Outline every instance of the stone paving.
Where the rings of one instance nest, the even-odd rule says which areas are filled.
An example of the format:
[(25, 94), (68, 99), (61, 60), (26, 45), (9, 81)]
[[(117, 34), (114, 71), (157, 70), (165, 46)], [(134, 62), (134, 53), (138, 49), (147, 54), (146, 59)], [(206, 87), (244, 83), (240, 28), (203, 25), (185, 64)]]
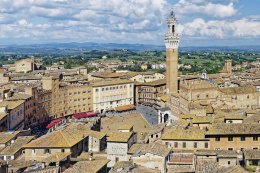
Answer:
[(158, 124), (158, 114), (156, 110), (154, 108), (146, 106), (141, 105), (136, 108), (137, 112), (139, 112), (142, 116), (150, 125), (154, 125)]

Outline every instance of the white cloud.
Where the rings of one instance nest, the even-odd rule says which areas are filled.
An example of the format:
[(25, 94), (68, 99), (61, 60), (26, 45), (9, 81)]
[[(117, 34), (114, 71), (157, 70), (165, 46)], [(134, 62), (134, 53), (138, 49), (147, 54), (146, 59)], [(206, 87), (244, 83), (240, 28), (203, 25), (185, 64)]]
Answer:
[[(0, 13), (0, 37), (2, 37), (13, 39), (20, 38), (37, 39), (40, 41), (48, 39), (58, 40), (63, 39), (67, 41), (84, 41), (129, 42), (149, 42), (152, 40), (155, 44), (163, 33), (157, 31), (162, 30), (162, 20), (164, 19), (167, 5), (167, 0), (110, 0), (106, 1), (102, 0), (18, 0), (0, 0), (0, 4), (1, 8)], [(18, 16), (7, 22), (6, 18), (11, 18), (11, 16)], [(8, 9), (10, 14), (5, 15)], [(1, 24), (5, 22), (5, 26)], [(12, 11), (16, 14), (11, 14)]]
[[(72, 41), (79, 42), (87, 41), (102, 42), (118, 42), (163, 44), (163, 36), (166, 28), (165, 19), (169, 9), (173, 5), (165, 0), (69, 0), (0, 0), (0, 43), (2, 38), (8, 38), (5, 40), (31, 40), (51, 42), (60, 41), (64, 41), (68, 42)], [(240, 12), (235, 7), (235, 0), (179, 0), (174, 7), (178, 16), (181, 16), (178, 29), (182, 35), (181, 39), (187, 39), (195, 37), (212, 38), (242, 38), (247, 37), (258, 38), (260, 34), (259, 25), (259, 16), (247, 17), (235, 20), (233, 17)], [(187, 20), (181, 20), (186, 17)]]
[(205, 14), (210, 16), (223, 18), (225, 17), (229, 17), (235, 15), (237, 11), (234, 7), (234, 5), (232, 1), (231, 1), (227, 4), (218, 3), (214, 3), (214, 1), (210, 2), (211, 1), (193, 0), (180, 0), (174, 7), (174, 8), (178, 14), (195, 14), (193, 13), (201, 14)]
[[(215, 20), (205, 21), (205, 20), (201, 18), (197, 18), (190, 22), (180, 25), (182, 35), (191, 36), (213, 37), (220, 38), (229, 37), (233, 36), (234, 37), (260, 37), (260, 22), (257, 18), (253, 18), (247, 17), (249, 18), (244, 18), (236, 20)], [(260, 15), (259, 18), (260, 20)]]

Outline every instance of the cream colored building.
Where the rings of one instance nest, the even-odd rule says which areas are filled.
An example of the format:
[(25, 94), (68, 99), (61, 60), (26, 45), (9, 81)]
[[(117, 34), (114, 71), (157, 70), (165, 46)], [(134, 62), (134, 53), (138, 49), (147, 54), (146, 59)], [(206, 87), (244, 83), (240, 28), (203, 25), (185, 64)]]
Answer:
[(111, 80), (96, 81), (92, 83), (91, 83), (93, 90), (92, 88), (93, 96), (93, 111), (103, 113), (108, 110), (113, 110), (117, 107), (128, 105), (133, 105), (134, 103), (134, 83), (131, 81), (127, 80), (123, 80), (117, 79), (118, 80), (113, 80), (109, 79)]
[(130, 149), (128, 153), (132, 156), (130, 156), (133, 161), (134, 164), (145, 167), (151, 170), (158, 170), (162, 173), (166, 173), (167, 172), (166, 167), (167, 160), (168, 162), (170, 158), (171, 149), (168, 148), (164, 145), (163, 145), (156, 143), (152, 143), (150, 144), (134, 144)]
[(156, 81), (161, 79), (165, 79), (165, 75), (160, 73), (146, 72), (145, 73), (141, 73), (134, 75), (131, 77), (129, 79), (135, 82), (139, 82), (142, 83)]
[(23, 130), (24, 126), (24, 115), (25, 111), (24, 106), (24, 101), (22, 100), (18, 100), (20, 101), (6, 101), (0, 102), (0, 112), (7, 113), (7, 129), (10, 130)]
[(58, 117), (69, 115), (76, 113), (84, 112), (93, 111), (92, 100), (92, 87), (88, 84), (87, 83), (83, 84), (72, 84), (62, 83), (61, 79), (57, 76), (58, 77), (43, 77), (42, 79), (42, 83), (43, 89), (52, 91), (51, 92), (51, 100), (49, 108), (50, 112), (49, 112), (51, 116)]
[(34, 69), (34, 60), (33, 58), (29, 58), (27, 59), (23, 59), (15, 62), (15, 72), (21, 72), (26, 73), (30, 71), (33, 71)]
[(259, 149), (260, 147), (260, 124), (258, 123), (254, 123), (248, 124), (244, 123), (240, 124), (232, 123), (216, 123), (218, 124), (213, 124), (206, 133), (205, 136), (210, 142), (210, 149), (213, 150), (233, 150), (238, 151), (236, 150), (251, 149)]
[(6, 147), (2, 150), (0, 152), (0, 158), (3, 160), (8, 161), (17, 159), (21, 154), (22, 156), (22, 150), (23, 152), (22, 148), (25, 144), (29, 143), (34, 137), (35, 136), (21, 136), (19, 137), (12, 143)]
[[(217, 84), (213, 82), (206, 80), (197, 79), (193, 80), (181, 80), (180, 83), (178, 97), (178, 109), (180, 114), (195, 114), (199, 116), (205, 116), (209, 113), (213, 113), (213, 109), (221, 108), (219, 109), (250, 109), (255, 106), (260, 105), (259, 99), (260, 95), (255, 86), (228, 87), (229, 88), (219, 88)], [(174, 100), (172, 97), (169, 103), (175, 105), (172, 100)]]
[(71, 157), (76, 157), (80, 155), (82, 151), (86, 151), (87, 147), (87, 137), (80, 133), (75, 133), (69, 129), (65, 129), (65, 130), (54, 131), (36, 139), (27, 144), (23, 147), (25, 151), (24, 153), (24, 157), (26, 161), (31, 160), (35, 160), (40, 161), (49, 157), (55, 154), (63, 153), (64, 154), (71, 155)]
[(208, 149), (210, 148), (210, 144), (209, 139), (206, 139), (205, 136), (205, 131), (196, 127), (191, 127), (187, 129), (185, 129), (182, 127), (175, 127), (170, 130), (162, 135), (161, 139), (164, 144), (173, 150), (191, 150), (204, 149)]
[(129, 148), (137, 141), (137, 137), (135, 133), (131, 131), (132, 132), (114, 132), (108, 135), (107, 144), (107, 159), (111, 161), (108, 164), (109, 168), (110, 167), (114, 166), (115, 163), (119, 161), (129, 161), (128, 152)]

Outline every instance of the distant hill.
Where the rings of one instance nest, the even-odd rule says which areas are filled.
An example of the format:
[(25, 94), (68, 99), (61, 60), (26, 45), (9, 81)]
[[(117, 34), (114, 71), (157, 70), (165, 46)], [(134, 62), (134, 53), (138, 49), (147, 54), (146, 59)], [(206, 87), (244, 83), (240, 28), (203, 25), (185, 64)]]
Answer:
[[(41, 44), (19, 45), (0, 45), (0, 54), (77, 54), (88, 51), (93, 50), (117, 50), (117, 49), (121, 50), (125, 49), (130, 50), (165, 50), (165, 49), (164, 45), (160, 45), (138, 44), (128, 44), (106, 43), (91, 43), (93, 42), (77, 43), (74, 42), (70, 43), (55, 43)], [(260, 46), (239, 46), (237, 47), (182, 47), (181, 46), (180, 51), (260, 51)]]

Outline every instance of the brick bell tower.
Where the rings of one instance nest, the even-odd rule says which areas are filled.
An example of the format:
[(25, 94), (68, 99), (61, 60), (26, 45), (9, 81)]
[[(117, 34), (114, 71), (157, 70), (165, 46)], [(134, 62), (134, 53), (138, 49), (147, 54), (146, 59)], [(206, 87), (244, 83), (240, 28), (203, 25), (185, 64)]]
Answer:
[(178, 54), (179, 40), (179, 36), (177, 32), (176, 31), (176, 25), (177, 21), (175, 15), (173, 11), (172, 10), (167, 20), (168, 29), (165, 35), (165, 40), (164, 38), (166, 49), (166, 82), (167, 94), (171, 96), (172, 95), (176, 95), (178, 92)]

